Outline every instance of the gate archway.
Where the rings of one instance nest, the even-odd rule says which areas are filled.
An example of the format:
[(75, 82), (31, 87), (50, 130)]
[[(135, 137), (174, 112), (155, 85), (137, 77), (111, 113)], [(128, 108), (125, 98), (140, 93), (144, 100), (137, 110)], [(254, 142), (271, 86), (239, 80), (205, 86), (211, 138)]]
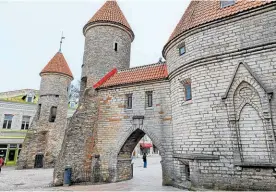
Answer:
[(138, 128), (132, 132), (127, 138), (123, 144), (119, 144), (119, 149), (117, 155), (117, 181), (122, 181), (132, 179), (133, 175), (133, 169), (131, 155), (132, 157), (132, 153), (136, 146), (143, 137), (147, 134), (150, 138), (154, 144), (160, 150), (160, 154), (163, 154), (163, 150), (159, 142), (156, 142), (152, 134), (148, 134), (147, 131), (140, 129), (142, 128)]

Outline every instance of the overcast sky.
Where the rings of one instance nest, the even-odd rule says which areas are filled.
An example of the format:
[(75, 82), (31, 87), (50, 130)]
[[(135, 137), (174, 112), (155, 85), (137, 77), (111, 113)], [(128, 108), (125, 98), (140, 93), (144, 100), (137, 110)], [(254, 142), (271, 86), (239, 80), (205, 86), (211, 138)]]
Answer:
[[(0, 46), (1, 50), (0, 57), (0, 67), (1, 71), (0, 80), (0, 92), (7, 91), (30, 88), (31, 89), (39, 89), (40, 83), (40, 78), (39, 73), (58, 50), (61, 33), (63, 30), (65, 38), (62, 48), (62, 51), (67, 61), (76, 80), (80, 79), (84, 47), (84, 37), (82, 33), (82, 29), (85, 24), (104, 3), (104, 0), (76, 1), (53, 1), (13, 1), (5, 2), (0, 0)], [(135, 34), (135, 38), (132, 44), (131, 61), (130, 66), (133, 67), (157, 62), (161, 56), (162, 49), (184, 12), (188, 5), (190, 0), (119, 0), (118, 3), (131, 26)]]

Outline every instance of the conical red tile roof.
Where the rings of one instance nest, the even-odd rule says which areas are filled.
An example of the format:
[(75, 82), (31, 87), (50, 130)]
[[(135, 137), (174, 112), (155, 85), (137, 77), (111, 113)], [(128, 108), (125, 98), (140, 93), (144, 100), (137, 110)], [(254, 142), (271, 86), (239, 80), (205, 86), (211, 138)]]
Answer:
[(124, 26), (125, 27), (133, 33), (133, 32), (129, 24), (120, 8), (118, 4), (115, 0), (108, 0), (110, 1), (106, 1), (105, 3), (95, 14), (87, 23), (84, 27), (84, 29), (90, 24), (97, 22), (109, 22), (119, 24)]
[(40, 75), (43, 73), (60, 73), (66, 75), (67, 75), (73, 78), (73, 75), (62, 53), (60, 52), (59, 52), (55, 54), (55, 55), (44, 68), (41, 72)]
[(200, 25), (203, 24), (232, 15), (236, 14), (243, 11), (261, 6), (272, 2), (272, 0), (256, 0), (252, 1), (246, 0), (236, 0), (235, 4), (224, 8), (221, 8), (220, 4), (220, 0), (209, 0), (205, 1), (201, 0), (192, 0), (178, 24), (173, 32), (170, 37), (168, 42), (182, 34), (184, 32), (190, 29)]

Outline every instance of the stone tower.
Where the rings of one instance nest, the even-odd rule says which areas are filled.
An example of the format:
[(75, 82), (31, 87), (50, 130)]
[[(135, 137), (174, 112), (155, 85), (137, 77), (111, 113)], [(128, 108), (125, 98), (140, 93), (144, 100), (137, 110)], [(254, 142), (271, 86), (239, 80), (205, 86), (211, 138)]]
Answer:
[(41, 78), (40, 91), (40, 97), (38, 103), (36, 115), (32, 124), (31, 128), (28, 133), (23, 144), (23, 148), (19, 157), (18, 166), (19, 169), (28, 168), (39, 168), (43, 167), (46, 168), (53, 167), (54, 165), (60, 149), (64, 135), (65, 130), (67, 123), (68, 95), (68, 88), (73, 78), (71, 71), (62, 53), (59, 50), (45, 67), (40, 74)]
[(83, 29), (83, 33), (85, 37), (85, 46), (82, 70), (82, 93), (87, 84), (92, 85), (102, 78), (106, 74), (114, 68), (116, 68), (119, 70), (129, 68), (130, 62), (131, 43), (134, 39), (134, 34), (130, 26), (122, 12), (116, 1), (107, 1), (86, 24)]

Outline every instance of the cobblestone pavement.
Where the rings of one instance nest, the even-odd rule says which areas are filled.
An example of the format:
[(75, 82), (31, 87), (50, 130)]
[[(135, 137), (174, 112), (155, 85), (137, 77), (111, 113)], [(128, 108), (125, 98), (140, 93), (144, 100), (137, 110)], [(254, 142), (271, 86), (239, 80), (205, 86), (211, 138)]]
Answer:
[(134, 177), (132, 180), (116, 183), (107, 184), (99, 185), (76, 185), (68, 187), (50, 187), (50, 183), (52, 180), (53, 169), (43, 169), (21, 170), (16, 170), (10, 167), (4, 167), (0, 176), (0, 190), (17, 190), (40, 191), (180, 191), (179, 189), (171, 187), (162, 186), (162, 173), (160, 161), (160, 157), (148, 157), (148, 168), (143, 168), (143, 163), (141, 158), (134, 159)]

